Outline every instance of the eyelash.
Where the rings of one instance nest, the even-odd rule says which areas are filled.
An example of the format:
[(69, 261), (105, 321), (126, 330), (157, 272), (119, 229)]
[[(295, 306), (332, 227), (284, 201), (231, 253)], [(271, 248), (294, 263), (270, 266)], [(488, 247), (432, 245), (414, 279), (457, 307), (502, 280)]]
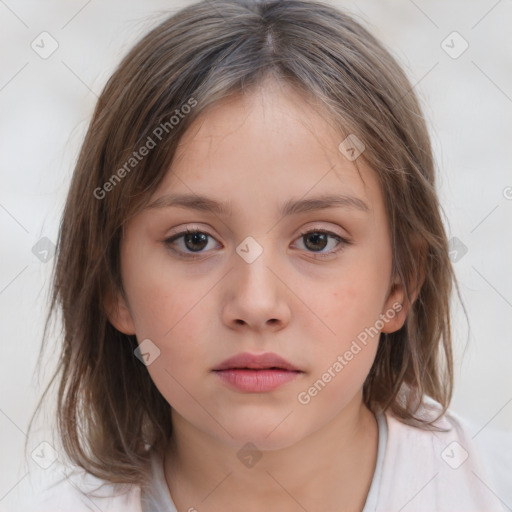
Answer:
[[(186, 259), (193, 260), (198, 259), (203, 257), (205, 253), (201, 252), (195, 253), (185, 253), (172, 247), (173, 243), (180, 238), (188, 234), (201, 233), (206, 235), (211, 238), (215, 238), (204, 230), (193, 228), (187, 228), (186, 230), (171, 236), (163, 241), (168, 248), (181, 257)], [(316, 253), (313, 251), (307, 251), (315, 255), (315, 258), (326, 258), (343, 250), (344, 248), (352, 243), (348, 240), (330, 231), (322, 229), (311, 229), (300, 233), (297, 240), (311, 233), (321, 233), (326, 234), (335, 239), (340, 244), (337, 248), (326, 253)]]

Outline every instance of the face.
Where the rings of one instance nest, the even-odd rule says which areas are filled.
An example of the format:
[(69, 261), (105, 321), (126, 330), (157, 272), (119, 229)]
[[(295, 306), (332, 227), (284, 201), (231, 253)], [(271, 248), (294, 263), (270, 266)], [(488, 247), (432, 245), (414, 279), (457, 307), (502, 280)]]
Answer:
[[(173, 420), (236, 447), (250, 440), (262, 448), (275, 449), (296, 443), (335, 420), (354, 404), (361, 404), (361, 388), (374, 360), (380, 331), (393, 332), (402, 326), (406, 310), (398, 311), (392, 304), (403, 303), (403, 290), (390, 279), (392, 258), (389, 229), (382, 193), (375, 174), (359, 157), (358, 168), (337, 149), (343, 138), (299, 96), (272, 81), (247, 97), (230, 99), (205, 112), (184, 135), (172, 166), (147, 207), (127, 224), (121, 247), (122, 278), (127, 300), (119, 299), (111, 321), (120, 331), (135, 335), (149, 357), (147, 369), (155, 384), (172, 408)], [(222, 211), (215, 210), (208, 202), (195, 201), (196, 207), (172, 204), (171, 194), (226, 203)], [(261, 369), (240, 369), (248, 362), (222, 363), (238, 354), (267, 355), (252, 362)], [(278, 355), (296, 370), (285, 368), (268, 354)], [(328, 196), (342, 198), (324, 203), (311, 201)]]

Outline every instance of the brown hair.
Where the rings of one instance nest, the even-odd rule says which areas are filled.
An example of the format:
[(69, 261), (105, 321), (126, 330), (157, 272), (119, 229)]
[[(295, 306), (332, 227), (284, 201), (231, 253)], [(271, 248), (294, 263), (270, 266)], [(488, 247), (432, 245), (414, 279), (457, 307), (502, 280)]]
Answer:
[[(268, 76), (285, 82), (310, 101), (322, 106), (343, 137), (354, 133), (367, 147), (361, 156), (376, 173), (382, 189), (390, 224), (393, 255), (392, 271), (407, 288), (410, 306), (405, 325), (395, 333), (381, 335), (376, 358), (363, 387), (364, 402), (371, 408), (390, 409), (402, 422), (432, 429), (431, 423), (415, 415), (425, 394), (442, 404), (443, 415), (451, 399), (453, 380), (450, 322), (450, 296), (455, 280), (435, 187), (435, 172), (429, 136), (415, 92), (394, 57), (353, 17), (323, 3), (304, 0), (271, 1), (203, 0), (175, 13), (150, 32), (128, 53), (105, 86), (96, 107), (75, 168), (60, 227), (50, 309), (43, 337), (42, 354), (52, 313), (62, 312), (63, 342), (58, 367), (39, 402), (36, 412), (53, 381), (59, 376), (57, 408), (58, 431), (69, 459), (90, 473), (111, 483), (145, 483), (149, 447), (163, 449), (172, 431), (170, 407), (152, 381), (146, 368), (134, 354), (138, 340), (117, 330), (108, 322), (105, 299), (109, 294), (124, 293), (120, 275), (120, 245), (125, 221), (143, 208), (169, 169), (180, 137), (206, 108), (233, 94), (248, 93)], [(142, 159), (133, 155), (151, 139), (155, 144)], [(420, 288), (418, 296), (410, 300), (413, 290)]]

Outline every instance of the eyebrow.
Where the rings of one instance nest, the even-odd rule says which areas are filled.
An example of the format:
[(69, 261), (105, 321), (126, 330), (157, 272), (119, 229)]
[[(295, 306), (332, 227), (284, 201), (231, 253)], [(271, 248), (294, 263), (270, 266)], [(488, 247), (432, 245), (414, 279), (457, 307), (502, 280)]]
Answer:
[[(367, 212), (371, 211), (368, 205), (361, 199), (353, 196), (343, 195), (324, 194), (320, 196), (307, 199), (289, 199), (280, 207), (280, 214), (283, 216), (290, 216), (312, 211), (316, 211), (336, 207), (355, 209)], [(208, 197), (200, 195), (176, 194), (167, 194), (155, 200), (146, 207), (148, 209), (155, 209), (169, 207), (175, 207), (191, 209), (198, 211), (212, 212), (219, 215), (231, 215), (232, 207), (231, 202), (227, 201), (218, 201)]]

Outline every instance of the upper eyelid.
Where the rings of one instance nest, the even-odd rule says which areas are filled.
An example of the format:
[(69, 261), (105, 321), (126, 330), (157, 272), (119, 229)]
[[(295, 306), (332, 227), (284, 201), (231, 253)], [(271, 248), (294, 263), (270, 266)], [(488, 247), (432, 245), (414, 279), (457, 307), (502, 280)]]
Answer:
[[(338, 221), (325, 219), (321, 220), (311, 221), (312, 225), (300, 229), (297, 236), (310, 231), (325, 231), (344, 238), (349, 238), (351, 236), (345, 227), (337, 224)], [(191, 222), (188, 226), (186, 222), (181, 225), (184, 226), (171, 234), (166, 236), (167, 238), (188, 232), (189, 231), (196, 231), (203, 232), (213, 237), (217, 237), (210, 232), (215, 230), (208, 225), (206, 227), (202, 227), (200, 222), (196, 224), (197, 223)], [(333, 228), (317, 225), (321, 223), (325, 223), (335, 225), (346, 234), (336, 233), (335, 228)]]
[[(180, 230), (165, 237), (164, 240), (170, 240), (168, 239), (178, 238), (187, 234), (192, 233), (198, 232), (203, 233), (211, 237), (217, 239), (216, 235), (211, 234), (208, 229), (202, 228), (198, 226), (193, 226), (191, 227), (187, 227)], [(350, 237), (348, 237), (335, 232), (335, 231), (323, 227), (319, 227), (311, 226), (313, 227), (305, 228), (298, 233), (297, 232), (297, 237), (303, 236), (311, 232), (324, 232), (330, 235), (338, 237), (342, 239), (346, 239)]]

